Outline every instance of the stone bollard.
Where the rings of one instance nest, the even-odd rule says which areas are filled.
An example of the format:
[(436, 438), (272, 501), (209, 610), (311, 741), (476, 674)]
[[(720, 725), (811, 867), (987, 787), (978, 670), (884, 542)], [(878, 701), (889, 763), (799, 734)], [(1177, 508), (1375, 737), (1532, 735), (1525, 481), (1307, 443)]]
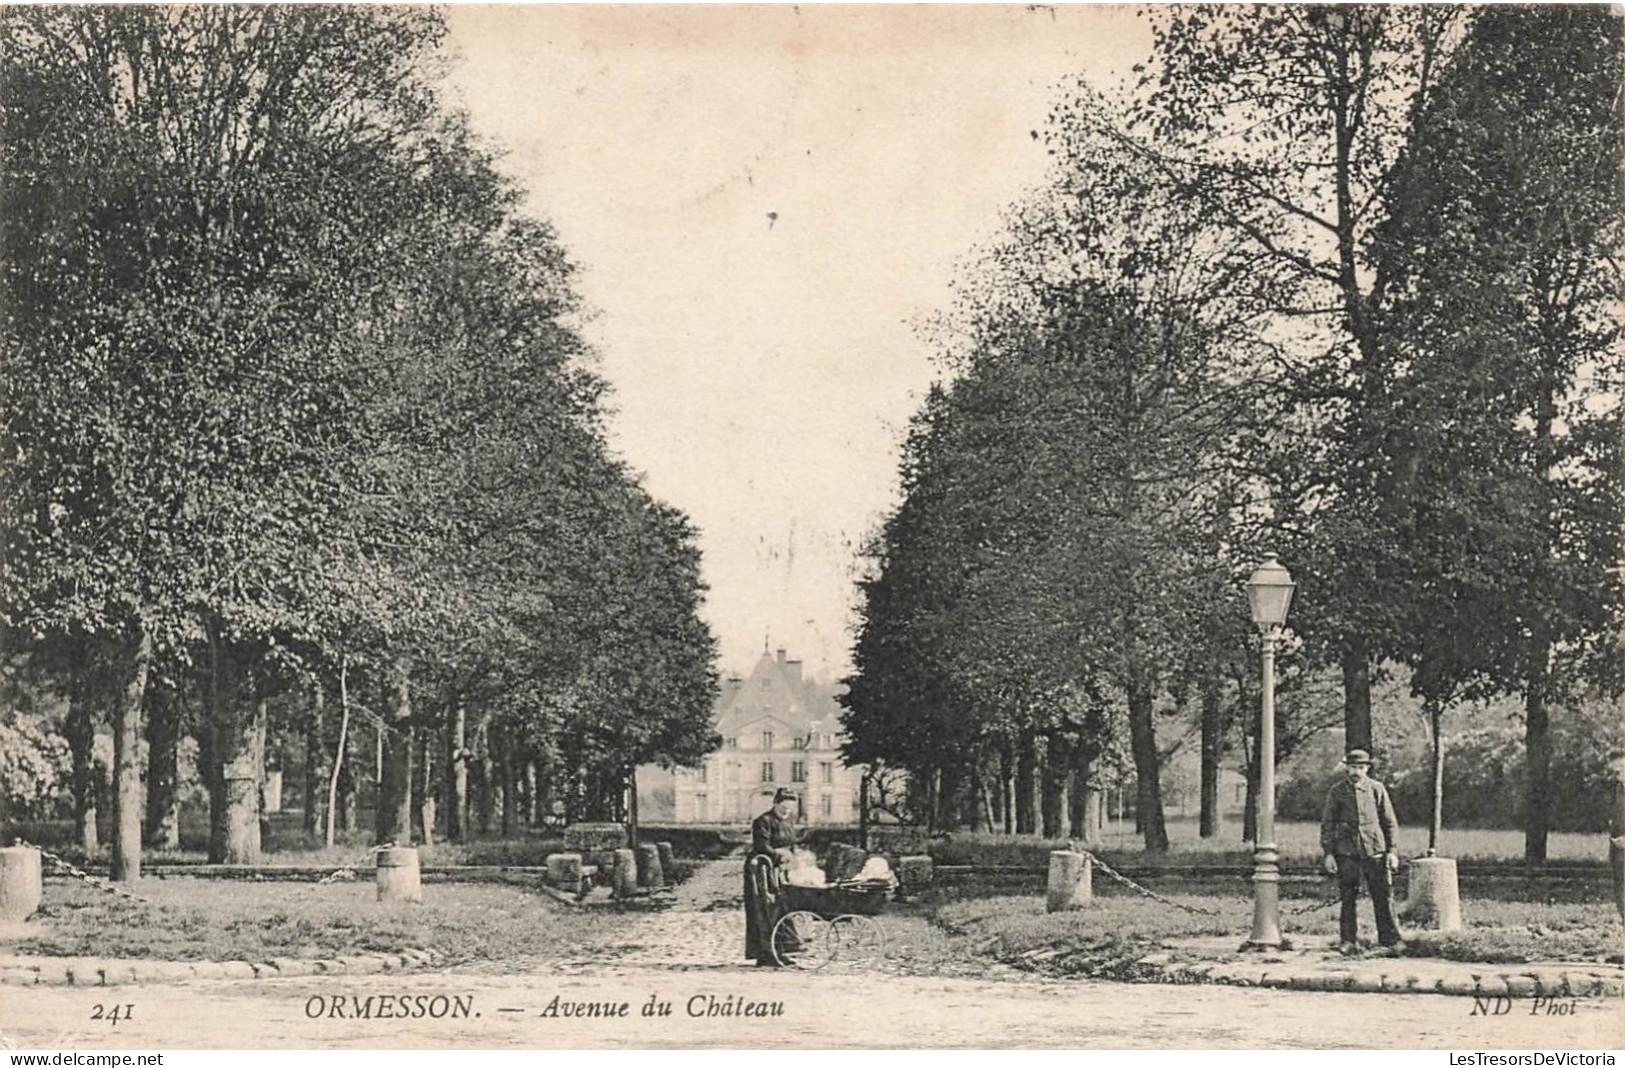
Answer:
[(1454, 931), (1462, 928), (1456, 863), (1454, 859), (1438, 857), (1422, 857), (1410, 861), (1409, 884), (1405, 908), (1406, 921), (1416, 926), (1443, 931)]
[(1070, 851), (1058, 850), (1051, 852), (1046, 897), (1046, 912), (1067, 911), (1092, 905), (1092, 863), (1088, 855)]
[(663, 889), (665, 882), (658, 847), (651, 842), (638, 845), (636, 852), (637, 864), (637, 886), (651, 890)]
[(897, 873), (899, 888), (903, 893), (913, 893), (929, 888), (933, 878), (933, 861), (931, 855), (907, 855), (898, 859)]
[(668, 882), (672, 882), (676, 868), (674, 850), (671, 842), (655, 842), (662, 872)]
[(613, 895), (617, 898), (629, 898), (635, 895), (637, 887), (637, 865), (634, 851), (628, 848), (621, 848), (613, 851), (613, 865), (612, 877)]
[(555, 887), (568, 890), (573, 893), (578, 891), (582, 876), (583, 858), (580, 853), (556, 853), (545, 856), (548, 882)]
[(27, 846), (0, 847), (0, 922), (22, 922), (36, 911), (42, 901), (42, 876), (41, 855), (37, 849)]
[(392, 847), (378, 852), (376, 871), (377, 900), (384, 904), (407, 903), (420, 903), (423, 898), (417, 849), (410, 847)]
[(844, 843), (837, 842), (831, 844), (826, 860), (826, 877), (831, 884), (853, 878), (858, 875), (867, 859), (869, 853), (861, 848)]

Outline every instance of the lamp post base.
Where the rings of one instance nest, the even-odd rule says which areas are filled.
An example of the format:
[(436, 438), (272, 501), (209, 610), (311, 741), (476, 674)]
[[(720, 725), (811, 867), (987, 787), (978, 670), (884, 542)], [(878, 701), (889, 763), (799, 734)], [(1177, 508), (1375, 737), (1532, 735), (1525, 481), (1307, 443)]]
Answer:
[(1260, 844), (1255, 851), (1253, 879), (1255, 904), (1252, 930), (1245, 947), (1255, 949), (1279, 949), (1283, 944), (1279, 922), (1279, 881), (1278, 854), (1273, 842)]

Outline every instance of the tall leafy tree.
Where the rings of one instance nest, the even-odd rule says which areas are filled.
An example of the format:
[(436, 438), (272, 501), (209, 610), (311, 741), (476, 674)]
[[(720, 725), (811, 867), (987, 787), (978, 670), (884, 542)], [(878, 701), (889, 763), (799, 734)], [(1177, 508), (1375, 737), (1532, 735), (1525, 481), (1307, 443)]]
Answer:
[[(1155, 720), (1181, 663), (1214, 656), (1210, 619), (1238, 606), (1214, 532), (1244, 503), (1224, 489), (1237, 487), (1236, 446), (1255, 431), (1253, 387), (1242, 369), (1249, 354), (1230, 328), (1250, 314), (1248, 303), (1227, 298), (1229, 275), (1246, 270), (1251, 255), (1172, 196), (1172, 183), (1117, 144), (1096, 101), (1085, 94), (1055, 116), (1051, 136), (1058, 162), (1054, 188), (1015, 217), (1009, 239), (991, 251), (966, 316), (971, 340), (952, 384), (935, 396), (910, 444), (904, 503), (885, 531), (884, 573), (870, 584), (848, 726), (861, 734), (887, 686), (886, 671), (933, 675), (993, 736), (1014, 740), (1019, 767), (1027, 735), (1058, 737), (1079, 726), (1055, 715), (1066, 687), (1115, 695), (1125, 712), (1139, 792), (1139, 813), (1148, 849), (1165, 849)], [(912, 665), (875, 658), (896, 622), (919, 637), (897, 649)], [(964, 725), (951, 733), (931, 731), (934, 744), (967, 736)], [(908, 608), (901, 620), (881, 614), (895, 599)], [(898, 538), (919, 529), (916, 545)]]
[(1625, 375), (1619, 345), (1617, 252), (1620, 241), (1621, 84), (1625, 82), (1618, 18), (1599, 8), (1489, 8), (1479, 12), (1437, 85), (1391, 184), (1388, 220), (1375, 247), (1380, 271), (1392, 281), (1381, 311), (1398, 413), (1391, 432), (1410, 468), (1391, 496), (1405, 541), (1394, 570), (1407, 589), (1415, 688), (1433, 710), (1455, 697), (1515, 692), (1523, 696), (1527, 746), (1526, 857), (1544, 861), (1551, 799), (1550, 705), (1572, 704), (1584, 686), (1605, 683), (1596, 668), (1611, 653), (1622, 594), (1618, 570), (1625, 509), (1619, 386)]
[(1401, 546), (1385, 483), (1411, 466), (1388, 431), (1395, 401), (1392, 356), (1383, 344), (1379, 311), (1393, 279), (1373, 254), (1390, 174), (1404, 147), (1410, 144), (1465, 16), (1448, 6), (1273, 6), (1168, 8), (1153, 13), (1155, 52), (1142, 81), (1137, 139), (1126, 142), (1258, 253), (1255, 279), (1276, 315), (1270, 329), (1289, 357), (1276, 380), (1285, 403), (1276, 416), (1289, 432), (1272, 438), (1268, 480), (1276, 506), (1267, 520), (1301, 587), (1293, 625), (1343, 671), (1347, 743), (1370, 748), (1370, 679), (1375, 662), (1401, 647), (1403, 627), (1394, 608), (1404, 594), (1389, 563)]

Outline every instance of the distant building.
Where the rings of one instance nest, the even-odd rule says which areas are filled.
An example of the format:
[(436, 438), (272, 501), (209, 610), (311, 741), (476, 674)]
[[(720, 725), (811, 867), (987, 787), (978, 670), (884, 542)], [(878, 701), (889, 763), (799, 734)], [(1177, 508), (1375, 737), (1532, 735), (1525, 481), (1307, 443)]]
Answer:
[(800, 820), (806, 824), (856, 824), (861, 769), (843, 766), (839, 752), (843, 739), (834, 689), (803, 677), (801, 661), (788, 659), (782, 647), (775, 656), (765, 651), (749, 676), (725, 678), (716, 708), (715, 730), (723, 737), (722, 748), (707, 756), (699, 767), (667, 771), (656, 766), (640, 767), (637, 771), (639, 820), (652, 823), (747, 823), (768, 808), (778, 787), (790, 787), (800, 798)]

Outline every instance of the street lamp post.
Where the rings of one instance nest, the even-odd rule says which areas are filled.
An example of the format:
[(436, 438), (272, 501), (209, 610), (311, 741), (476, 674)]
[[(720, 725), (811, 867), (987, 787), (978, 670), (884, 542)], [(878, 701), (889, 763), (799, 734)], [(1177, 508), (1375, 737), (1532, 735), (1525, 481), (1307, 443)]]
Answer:
[(1295, 587), (1288, 572), (1271, 553), (1253, 574), (1247, 586), (1252, 618), (1261, 635), (1261, 712), (1257, 754), (1259, 775), (1253, 881), (1255, 900), (1253, 927), (1246, 947), (1258, 949), (1279, 948), (1282, 944), (1279, 921), (1279, 866), (1274, 834), (1275, 791), (1274, 786), (1275, 743), (1274, 720), (1274, 660), (1276, 643), (1284, 625)]

